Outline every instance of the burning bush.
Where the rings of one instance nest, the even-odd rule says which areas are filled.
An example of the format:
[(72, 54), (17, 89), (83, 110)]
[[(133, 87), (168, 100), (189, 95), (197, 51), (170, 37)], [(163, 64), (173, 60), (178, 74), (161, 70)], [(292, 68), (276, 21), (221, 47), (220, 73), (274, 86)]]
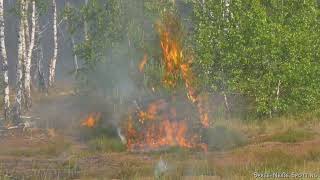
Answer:
[[(182, 98), (178, 100), (177, 91), (166, 98), (160, 97), (142, 105), (135, 101), (134, 106), (134, 110), (128, 112), (128, 116), (125, 120), (121, 129), (125, 131), (118, 131), (119, 136), (129, 151), (151, 151), (165, 149), (173, 146), (187, 148), (207, 150), (207, 145), (201, 142), (200, 129), (209, 127), (208, 104), (207, 102), (208, 98), (200, 93), (195, 84), (195, 77), (191, 68), (193, 57), (183, 45), (183, 34), (182, 27), (178, 18), (172, 14), (168, 13), (157, 25), (157, 30), (159, 35), (160, 45), (162, 52), (161, 62), (164, 68), (164, 75), (162, 81), (163, 86), (172, 89), (177, 89), (178, 81), (182, 80), (186, 92)], [(101, 114), (97, 113), (93, 113), (81, 124), (90, 128), (95, 127), (99, 120)], [(140, 72), (144, 72), (143, 71), (148, 59), (146, 54), (142, 59), (138, 67)], [(194, 114), (197, 114), (197, 118), (189, 117)], [(180, 107), (177, 105), (179, 101), (183, 102)], [(196, 124), (201, 124), (201, 127), (193, 125)], [(193, 120), (199, 120), (196, 122)]]

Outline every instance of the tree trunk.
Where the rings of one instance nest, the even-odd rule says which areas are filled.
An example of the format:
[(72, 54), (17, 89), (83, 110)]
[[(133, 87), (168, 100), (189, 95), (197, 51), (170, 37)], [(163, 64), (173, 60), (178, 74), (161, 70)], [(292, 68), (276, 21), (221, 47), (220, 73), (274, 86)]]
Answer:
[[(84, 29), (85, 39), (87, 42), (88, 38), (88, 24), (86, 19), (85, 18), (84, 25)], [(85, 0), (85, 5), (87, 8), (88, 2), (88, 0)]]
[[(22, 16), (24, 26), (25, 40), (25, 48), (27, 49), (29, 46), (30, 41), (29, 30), (28, 12), (29, 8), (29, 1), (27, 0), (25, 1), (24, 16)], [(27, 55), (28, 51), (23, 52), (25, 53), (25, 58), (27, 58)], [(22, 68), (25, 68), (25, 64), (24, 67)]]
[(6, 49), (5, 42), (5, 31), (4, 12), (4, 4), (3, 0), (0, 0), (0, 50), (2, 62), (3, 80), (3, 85), (4, 87), (3, 92), (4, 100), (3, 109), (4, 117), (4, 121), (8, 121), (10, 109), (9, 92), (8, 72), (8, 65)]
[(56, 0), (53, 0), (53, 6), (52, 4), (53, 12), (53, 30), (54, 48), (54, 54), (52, 59), (49, 65), (49, 83), (48, 81), (49, 87), (52, 87), (55, 80), (55, 74), (56, 64), (58, 52), (58, 47), (57, 30), (57, 13)]
[[(71, 40), (71, 44), (73, 52), (73, 56), (74, 70), (74, 74), (77, 75), (79, 67), (78, 62), (78, 58), (76, 53), (75, 52), (76, 46), (74, 36), (73, 34), (70, 34)], [(69, 7), (71, 6), (69, 1), (67, 1), (67, 6)], [(86, 27), (85, 29), (85, 33), (86, 33)], [(87, 0), (86, 0), (86, 4), (87, 4)], [(87, 37), (86, 34), (85, 35), (85, 37)]]
[(38, 59), (38, 70), (37, 68), (38, 76), (38, 82), (39, 90), (42, 92), (44, 92), (49, 89), (45, 86), (48, 84), (46, 84), (44, 72), (42, 71), (43, 67), (42, 65), (43, 55), (43, 51), (41, 45), (40, 46), (40, 51), (39, 49), (40, 53), (39, 51), (40, 57)]
[[(39, 18), (39, 14), (37, 11), (38, 7), (37, 6), (37, 2), (35, 5), (36, 14), (35, 12), (35, 29), (34, 46), (33, 51), (31, 55), (31, 73), (30, 71), (31, 77), (31, 91), (36, 89), (37, 87), (38, 89), (37, 83), (38, 85), (38, 70), (37, 72), (38, 66), (38, 62), (40, 55), (40, 35)], [(37, 86), (34, 86), (35, 85)]]
[[(24, 78), (24, 90), (25, 106), (28, 110), (31, 106), (31, 94), (30, 90), (31, 82), (31, 71), (30, 73), (31, 68), (31, 64), (32, 56), (35, 42), (35, 38), (36, 16), (36, 10), (35, 1), (32, 1), (32, 23), (31, 36), (29, 45), (26, 57), (25, 65)], [(29, 29), (28, 25), (27, 27), (27, 31)]]
[(13, 110), (13, 121), (16, 125), (17, 124), (21, 122), (21, 112), (22, 94), (23, 90), (22, 89), (22, 82), (23, 68), (22, 66), (24, 61), (25, 55), (25, 28), (23, 20), (25, 17), (25, 6), (26, 0), (22, 0), (20, 3), (21, 13), (20, 26), (19, 30), (18, 43), (18, 60), (16, 70), (16, 93), (15, 102)]
[(35, 43), (35, 47), (36, 51), (34, 52), (35, 58), (34, 56), (34, 61), (33, 63), (35, 64), (34, 73), (34, 81), (37, 86), (39, 91), (41, 92), (45, 92), (45, 90), (47, 90), (46, 84), (47, 85), (45, 78), (46, 76), (44, 75), (42, 62), (43, 60), (43, 50), (41, 42), (41, 36), (40, 32), (41, 32), (40, 24), (38, 14), (35, 20), (36, 20), (36, 24)]
[[(78, 60), (77, 56), (75, 52), (73, 52), (74, 64), (74, 74), (77, 75), (79, 67), (78, 64)], [(73, 51), (75, 51), (75, 43), (73, 35), (71, 35), (71, 40)]]
[[(224, 6), (223, 12), (224, 24), (224, 33), (226, 39), (229, 32), (229, 28), (230, 16), (230, 1), (232, 0), (223, 0)], [(223, 85), (223, 89), (222, 93), (224, 98), (226, 111), (227, 116), (231, 115), (230, 114), (230, 109), (228, 97), (226, 93), (227, 89), (227, 83), (225, 79), (225, 75), (224, 68), (222, 68), (223, 77), (222, 80)]]

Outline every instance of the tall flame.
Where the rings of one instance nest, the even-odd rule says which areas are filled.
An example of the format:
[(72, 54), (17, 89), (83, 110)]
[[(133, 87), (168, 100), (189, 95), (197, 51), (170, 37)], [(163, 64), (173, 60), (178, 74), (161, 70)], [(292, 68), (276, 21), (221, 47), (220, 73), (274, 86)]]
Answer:
[(193, 58), (192, 55), (184, 56), (184, 51), (178, 38), (181, 37), (172, 29), (180, 29), (177, 27), (172, 27), (172, 25), (177, 26), (178, 22), (174, 22), (178, 20), (172, 17), (167, 21), (174, 21), (172, 22), (166, 22), (158, 24), (158, 29), (160, 38), (160, 42), (163, 54), (163, 58), (165, 66), (165, 71), (164, 82), (167, 86), (172, 87), (176, 85), (179, 73), (181, 74), (183, 79), (185, 83), (185, 86), (188, 92), (187, 95), (191, 102), (195, 103), (197, 105), (198, 111), (200, 115), (200, 120), (203, 127), (209, 127), (209, 122), (207, 104), (207, 99), (198, 94), (194, 84), (194, 76), (190, 66)]

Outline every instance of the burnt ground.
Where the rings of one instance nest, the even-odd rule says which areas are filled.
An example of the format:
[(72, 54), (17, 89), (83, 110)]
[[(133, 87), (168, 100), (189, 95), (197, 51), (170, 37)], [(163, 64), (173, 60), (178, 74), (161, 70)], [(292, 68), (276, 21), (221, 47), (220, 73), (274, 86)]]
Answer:
[[(109, 141), (114, 142), (114, 138), (95, 141), (83, 141), (78, 135), (82, 133), (79, 125), (83, 116), (90, 111), (99, 109), (102, 105), (100, 101), (87, 105), (87, 101), (82, 102), (70, 92), (66, 92), (42, 98), (43, 100), (36, 102), (28, 115), (36, 118), (38, 127), (26, 129), (24, 132), (20, 129), (0, 133), (0, 179), (157, 179), (254, 179), (253, 172), (279, 172), (316, 173), (320, 164), (320, 137), (317, 133), (319, 125), (317, 120), (307, 121), (300, 121), (296, 123), (286, 124), (284, 129), (283, 123), (275, 123), (265, 128), (265, 124), (244, 124), (236, 130), (241, 131), (248, 137), (247, 143), (225, 149), (211, 149), (207, 152), (196, 151), (177, 148), (159, 152), (137, 153), (128, 152), (124, 149), (118, 148), (109, 148)], [(230, 130), (236, 127), (226, 125)], [(164, 161), (165, 167), (162, 167)]]

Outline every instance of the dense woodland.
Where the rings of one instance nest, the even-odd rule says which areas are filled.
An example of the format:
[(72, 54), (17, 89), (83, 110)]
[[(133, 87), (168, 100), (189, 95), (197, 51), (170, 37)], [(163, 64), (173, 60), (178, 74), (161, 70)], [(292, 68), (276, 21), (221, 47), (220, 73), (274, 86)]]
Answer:
[[(33, 93), (49, 93), (55, 85), (55, 77), (59, 70), (57, 65), (63, 61), (69, 61), (71, 71), (66, 75), (72, 77), (79, 93), (94, 90), (101, 91), (108, 95), (121, 94), (121, 98), (136, 96), (135, 91), (143, 89), (156, 89), (160, 94), (176, 93), (177, 89), (185, 88), (180, 77), (171, 76), (167, 79), (177, 78), (178, 82), (174, 87), (161, 84), (165, 66), (161, 60), (162, 56), (157, 25), (160, 20), (175, 19), (170, 24), (175, 32), (176, 38), (182, 45), (182, 50), (189, 58), (191, 67), (196, 79), (194, 85), (198, 93), (206, 93), (215, 100), (215, 107), (210, 109), (214, 113), (222, 113), (228, 117), (232, 116), (244, 118), (251, 117), (260, 118), (277, 116), (285, 114), (305, 112), (319, 109), (320, 87), (320, 1), (314, 0), (175, 0), (86, 0), (82, 2), (65, 0), (58, 3), (57, 0), (22, 0), (12, 1), (0, 0), (0, 48), (2, 68), (2, 89), (4, 121), (19, 124), (21, 120), (21, 114), (32, 106)], [(5, 21), (6, 16), (13, 16), (18, 23), (15, 34), (18, 38), (14, 56), (8, 56), (6, 44), (12, 42), (12, 31), (9, 36), (6, 30), (12, 20)], [(137, 67), (143, 58), (146, 58), (145, 67), (141, 73)], [(67, 48), (72, 58), (62, 58), (61, 52), (65, 52)], [(43, 32), (50, 29), (44, 36), (51, 36), (50, 40), (43, 41)], [(69, 43), (60, 43), (62, 38), (67, 39)], [(43, 58), (43, 51), (50, 51), (47, 56)], [(115, 89), (123, 89), (118, 92), (114, 93)], [(45, 17), (47, 22), (39, 20)]]

